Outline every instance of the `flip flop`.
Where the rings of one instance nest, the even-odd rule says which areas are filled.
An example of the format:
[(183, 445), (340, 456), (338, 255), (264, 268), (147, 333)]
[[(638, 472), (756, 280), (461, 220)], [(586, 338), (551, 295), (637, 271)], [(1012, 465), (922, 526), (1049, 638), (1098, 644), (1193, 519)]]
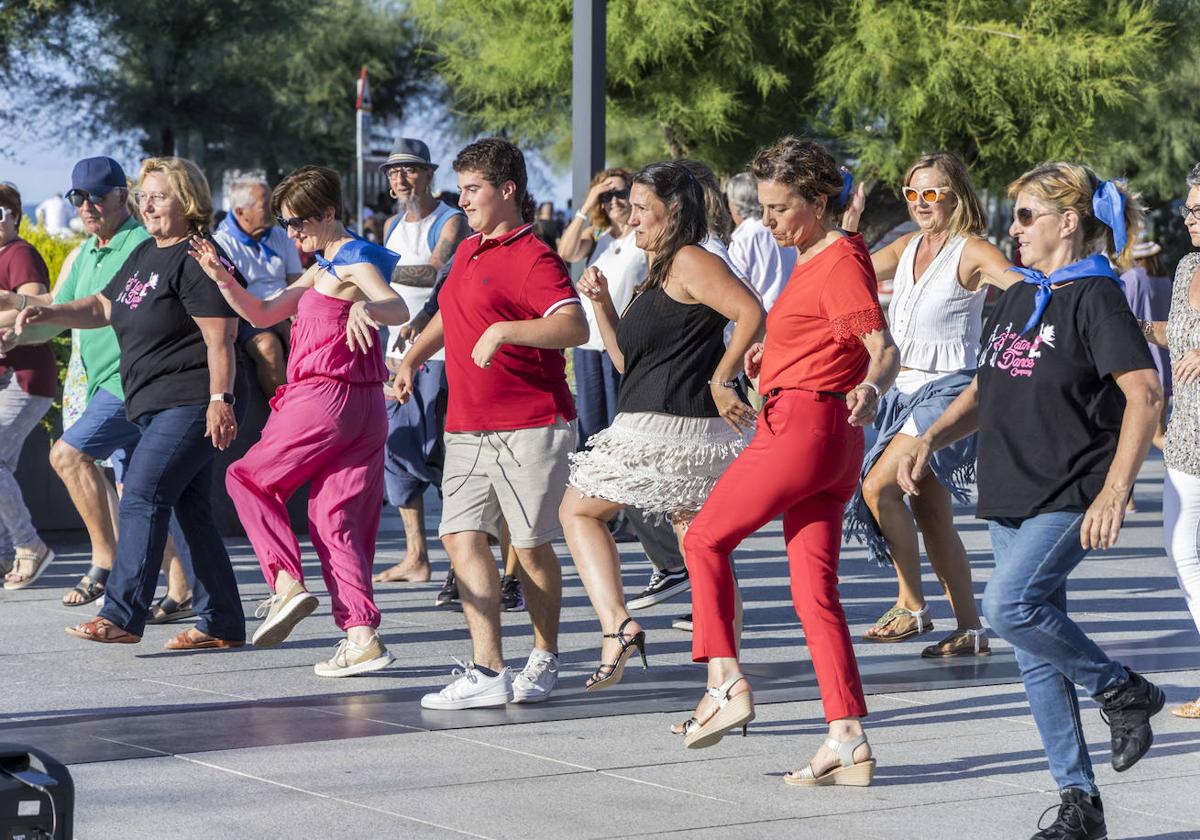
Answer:
[[(76, 607), (92, 603), (104, 595), (106, 582), (111, 571), (95, 565), (91, 565), (86, 573), (70, 592), (63, 596), (62, 602), (65, 607)], [(75, 602), (67, 602), (67, 597), (73, 593), (78, 593), (82, 599)]]
[(168, 641), (165, 646), (166, 650), (181, 651), (192, 651), (197, 650), (241, 648), (245, 645), (244, 641), (236, 641), (226, 640), (207, 635), (193, 628), (189, 628)]

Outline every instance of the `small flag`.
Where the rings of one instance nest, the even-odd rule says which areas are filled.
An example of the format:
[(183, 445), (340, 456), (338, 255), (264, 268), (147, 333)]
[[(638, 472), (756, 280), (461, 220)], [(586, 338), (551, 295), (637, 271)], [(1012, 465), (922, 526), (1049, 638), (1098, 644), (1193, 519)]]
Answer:
[(369, 88), (367, 67), (363, 66), (361, 70), (361, 75), (357, 82), (357, 87), (356, 110), (367, 111), (372, 111), (372, 106)]

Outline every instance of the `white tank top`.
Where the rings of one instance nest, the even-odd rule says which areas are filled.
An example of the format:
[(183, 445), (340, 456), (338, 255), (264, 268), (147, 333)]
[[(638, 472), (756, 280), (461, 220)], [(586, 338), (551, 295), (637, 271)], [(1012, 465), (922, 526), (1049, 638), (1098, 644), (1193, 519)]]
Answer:
[(894, 289), (888, 312), (889, 326), (900, 351), (901, 366), (921, 371), (947, 373), (975, 367), (982, 330), (982, 311), (986, 297), (986, 287), (982, 284), (975, 293), (963, 288), (958, 279), (959, 265), (968, 237), (958, 236), (949, 240), (919, 278), (914, 280), (914, 261), (922, 234), (917, 234), (910, 241), (902, 253), (894, 280)]
[[(445, 215), (456, 213), (455, 209), (439, 201), (431, 213), (419, 220), (410, 222), (401, 216), (386, 239), (385, 247), (400, 255), (398, 265), (420, 265), (429, 264), (432, 256), (432, 249), (428, 241), (430, 231)], [(434, 288), (410, 286), (392, 282), (391, 286), (406, 302), (410, 319), (419, 313), (431, 296)], [(391, 349), (395, 339), (394, 334), (389, 338), (388, 355), (394, 358), (401, 358), (404, 353)], [(430, 358), (436, 361), (444, 360), (444, 350), (440, 350)]]

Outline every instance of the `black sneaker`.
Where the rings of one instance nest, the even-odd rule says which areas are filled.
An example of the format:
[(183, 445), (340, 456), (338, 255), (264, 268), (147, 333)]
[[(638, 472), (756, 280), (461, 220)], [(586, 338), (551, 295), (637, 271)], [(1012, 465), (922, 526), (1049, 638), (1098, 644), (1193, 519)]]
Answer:
[(690, 582), (686, 567), (673, 571), (655, 570), (646, 588), (635, 598), (628, 602), (627, 609), (636, 610), (647, 608), (653, 606), (690, 589)]
[(673, 620), (671, 626), (675, 629), (690, 633), (693, 632), (693, 617), (691, 613)]
[(1102, 803), (1099, 796), (1091, 796), (1077, 789), (1068, 788), (1060, 792), (1061, 804), (1047, 809), (1039, 820), (1039, 829), (1045, 816), (1056, 809), (1058, 813), (1054, 822), (1034, 835), (1032, 840), (1107, 840), (1108, 836)]
[(1163, 691), (1140, 675), (1127, 668), (1128, 680), (1100, 694), (1096, 699), (1101, 705), (1101, 716), (1110, 727), (1111, 739), (1112, 767), (1119, 772), (1127, 770), (1139, 761), (1151, 747), (1154, 740), (1149, 718), (1161, 711), (1165, 703), (1165, 695)]
[(435, 606), (441, 608), (453, 608), (461, 605), (461, 602), (455, 575), (452, 569), (448, 573), (445, 581), (435, 600)]
[(525, 603), (519, 580), (516, 576), (505, 575), (501, 576), (501, 609), (507, 612), (525, 610)]

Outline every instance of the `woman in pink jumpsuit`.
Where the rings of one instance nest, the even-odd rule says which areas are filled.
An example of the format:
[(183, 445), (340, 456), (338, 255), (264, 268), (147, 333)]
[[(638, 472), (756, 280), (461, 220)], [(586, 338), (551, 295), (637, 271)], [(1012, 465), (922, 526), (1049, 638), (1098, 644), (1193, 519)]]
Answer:
[(399, 256), (348, 233), (336, 215), (342, 205), (337, 174), (319, 167), (303, 167), (285, 178), (272, 194), (272, 206), (280, 222), (305, 251), (317, 253), (316, 264), (279, 297), (261, 302), (234, 282), (214, 248), (197, 240), (194, 254), (222, 290), (230, 305), (255, 326), (268, 326), (295, 314), (286, 382), (271, 401), (272, 412), (259, 442), (227, 470), (226, 487), (274, 594), (263, 605), (267, 616), (252, 638), (255, 646), (274, 646), (285, 640), (297, 623), (316, 608), (318, 599), (305, 588), (299, 543), (291, 528), (285, 503), (305, 482), (311, 482), (308, 514), (310, 534), (332, 602), (334, 620), (347, 634), (332, 659), (314, 666), (319, 676), (339, 677), (379, 670), (394, 661), (376, 634), (381, 615), (373, 600), (371, 572), (382, 505), (387, 416), (381, 384), (389, 378), (376, 332), (381, 324), (397, 325), (408, 322), (405, 304), (387, 284)]

